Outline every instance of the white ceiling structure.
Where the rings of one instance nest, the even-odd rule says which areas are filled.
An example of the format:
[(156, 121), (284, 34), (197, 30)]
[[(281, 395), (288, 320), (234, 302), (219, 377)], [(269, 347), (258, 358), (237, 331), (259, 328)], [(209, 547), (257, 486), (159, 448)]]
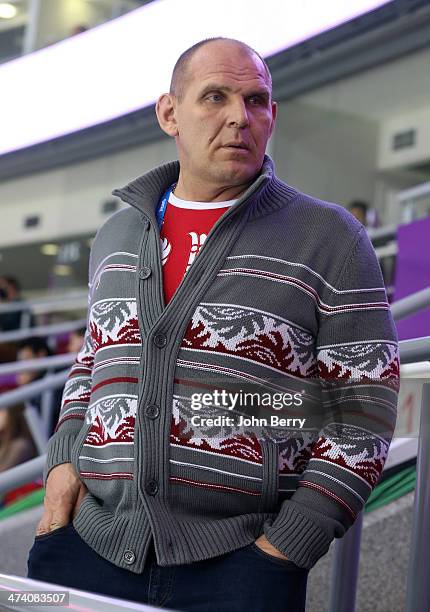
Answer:
[(425, 49), (391, 62), (327, 85), (295, 99), (295, 101), (313, 105), (326, 109), (360, 116), (379, 121), (404, 113), (408, 113), (418, 109), (430, 107), (430, 49)]

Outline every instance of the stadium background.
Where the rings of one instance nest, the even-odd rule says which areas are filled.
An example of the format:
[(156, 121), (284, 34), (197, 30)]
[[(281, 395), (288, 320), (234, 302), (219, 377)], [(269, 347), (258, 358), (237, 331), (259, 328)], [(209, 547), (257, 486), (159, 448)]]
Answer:
[[(399, 336), (413, 357), (403, 359), (403, 379), (395, 437), (383, 477), (366, 505), (360, 552), (357, 611), (404, 611), (412, 586), (406, 582), (411, 569), (412, 521), (423, 383), (429, 378), (430, 344), (415, 339), (430, 337), (430, 251), (430, 93), (428, 73), (430, 62), (430, 2), (422, 0), (349, 3), (327, 0), (319, 13), (318, 2), (240, 2), (232, 3), (228, 14), (228, 4), (188, 0), (18, 0), (0, 3), (0, 325), (0, 409), (19, 396), (7, 395), (25, 389), (67, 366), (76, 349), (73, 343), (85, 318), (88, 261), (92, 238), (106, 218), (124, 205), (109, 193), (150, 168), (176, 157), (174, 142), (163, 135), (156, 121), (153, 104), (159, 83), (167, 83), (174, 60), (180, 52), (201, 38), (218, 35), (239, 37), (265, 55), (273, 75), (274, 97), (279, 103), (277, 126), (268, 146), (279, 178), (313, 196), (364, 211), (363, 219), (379, 258), (391, 304), (420, 292), (421, 310), (397, 321)], [(41, 508), (43, 492), (36, 476), (3, 489), (0, 462), (0, 573), (25, 576), (26, 555)], [(34, 445), (31, 457), (43, 455), (52, 411), (58, 389), (18, 400)], [(319, 563), (309, 578), (308, 610), (329, 610), (334, 545), (326, 558)], [(56, 355), (57, 361), (45, 361), (33, 376), (21, 383), (15, 364), (28, 359), (48, 359)], [(125, 31), (135, 33), (130, 48), (123, 46)], [(36, 337), (44, 341), (24, 349), (25, 339)], [(81, 108), (95, 106), (94, 114), (78, 116)], [(57, 98), (62, 80), (69, 99)], [(91, 97), (98, 88), (101, 99), (94, 105)], [(53, 129), (47, 111), (52, 107), (55, 118)], [(87, 62), (101, 72), (86, 73)], [(10, 276), (19, 282), (10, 292)]]

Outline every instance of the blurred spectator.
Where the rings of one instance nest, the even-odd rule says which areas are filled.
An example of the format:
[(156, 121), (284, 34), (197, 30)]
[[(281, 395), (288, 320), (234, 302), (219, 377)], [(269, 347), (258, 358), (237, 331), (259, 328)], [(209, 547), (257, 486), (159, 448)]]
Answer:
[[(45, 339), (36, 337), (26, 339), (20, 342), (18, 349), (18, 353), (17, 357), (18, 361), (22, 361), (41, 358), (50, 356), (52, 353)], [(46, 370), (30, 370), (17, 373), (17, 382), (19, 386), (24, 385), (44, 377), (46, 373)]]
[(51, 35), (48, 40), (45, 41), (44, 47), (48, 47), (62, 41), (62, 40), (78, 35), (87, 31), (91, 28), (83, 24), (79, 24), (70, 29), (70, 33), (61, 38), (55, 38)]
[(359, 221), (366, 227), (371, 228), (375, 228), (379, 226), (379, 221), (376, 209), (372, 208), (367, 202), (360, 200), (354, 200), (348, 205), (348, 209), (355, 218)]
[(81, 24), (80, 25), (76, 25), (71, 31), (71, 32), (70, 36), (74, 36), (82, 33), (88, 31), (88, 26)]
[(0, 410), (0, 472), (4, 471), (17, 465), (33, 458), (38, 454), (25, 419), (24, 414), (24, 406), (20, 405), (16, 405), (9, 408)]
[(68, 352), (73, 353), (78, 353), (82, 347), (84, 342), (86, 328), (82, 328), (78, 329), (71, 332), (68, 344)]
[(369, 205), (363, 201), (358, 200), (350, 202), (348, 208), (351, 213), (362, 225), (367, 226), (367, 214), (369, 209)]
[[(24, 340), (19, 344), (17, 357), (18, 361), (22, 361), (47, 357), (51, 356), (52, 352), (44, 338), (33, 337)], [(57, 422), (61, 405), (62, 393), (62, 387), (53, 390), (52, 407), (48, 425), (49, 432), (53, 433), (55, 426)], [(47, 369), (40, 370), (28, 370), (17, 373), (17, 385), (22, 386), (43, 378), (47, 375)], [(39, 394), (30, 399), (29, 405), (37, 409), (40, 416), (42, 416), (41, 412), (42, 394)], [(55, 369), (50, 372), (55, 373)]]
[[(0, 331), (10, 331), (18, 329), (24, 325), (33, 326), (34, 322), (33, 316), (28, 308), (11, 312), (4, 312), (0, 313)], [(21, 289), (19, 281), (14, 276), (0, 276), (0, 303), (19, 302), (23, 302), (24, 301), (21, 295)]]

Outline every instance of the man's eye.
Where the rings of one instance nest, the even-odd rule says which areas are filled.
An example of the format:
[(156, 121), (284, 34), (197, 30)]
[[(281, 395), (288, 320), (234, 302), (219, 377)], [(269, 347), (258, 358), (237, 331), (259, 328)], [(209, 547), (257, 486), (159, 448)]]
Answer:
[(213, 93), (215, 94), (209, 94), (211, 95), (207, 96), (207, 99), (211, 99), (215, 101), (218, 101), (222, 99), (222, 98), (221, 94)]
[(248, 99), (253, 103), (253, 105), (263, 104), (265, 103), (264, 99), (258, 96), (254, 96)]

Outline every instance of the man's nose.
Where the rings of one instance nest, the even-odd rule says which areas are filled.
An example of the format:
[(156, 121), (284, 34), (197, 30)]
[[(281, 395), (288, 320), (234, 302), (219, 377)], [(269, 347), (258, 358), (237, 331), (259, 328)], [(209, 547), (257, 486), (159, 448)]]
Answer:
[(229, 125), (233, 126), (236, 125), (241, 128), (247, 127), (249, 124), (249, 119), (245, 102), (243, 100), (239, 100), (232, 103), (229, 110)]

